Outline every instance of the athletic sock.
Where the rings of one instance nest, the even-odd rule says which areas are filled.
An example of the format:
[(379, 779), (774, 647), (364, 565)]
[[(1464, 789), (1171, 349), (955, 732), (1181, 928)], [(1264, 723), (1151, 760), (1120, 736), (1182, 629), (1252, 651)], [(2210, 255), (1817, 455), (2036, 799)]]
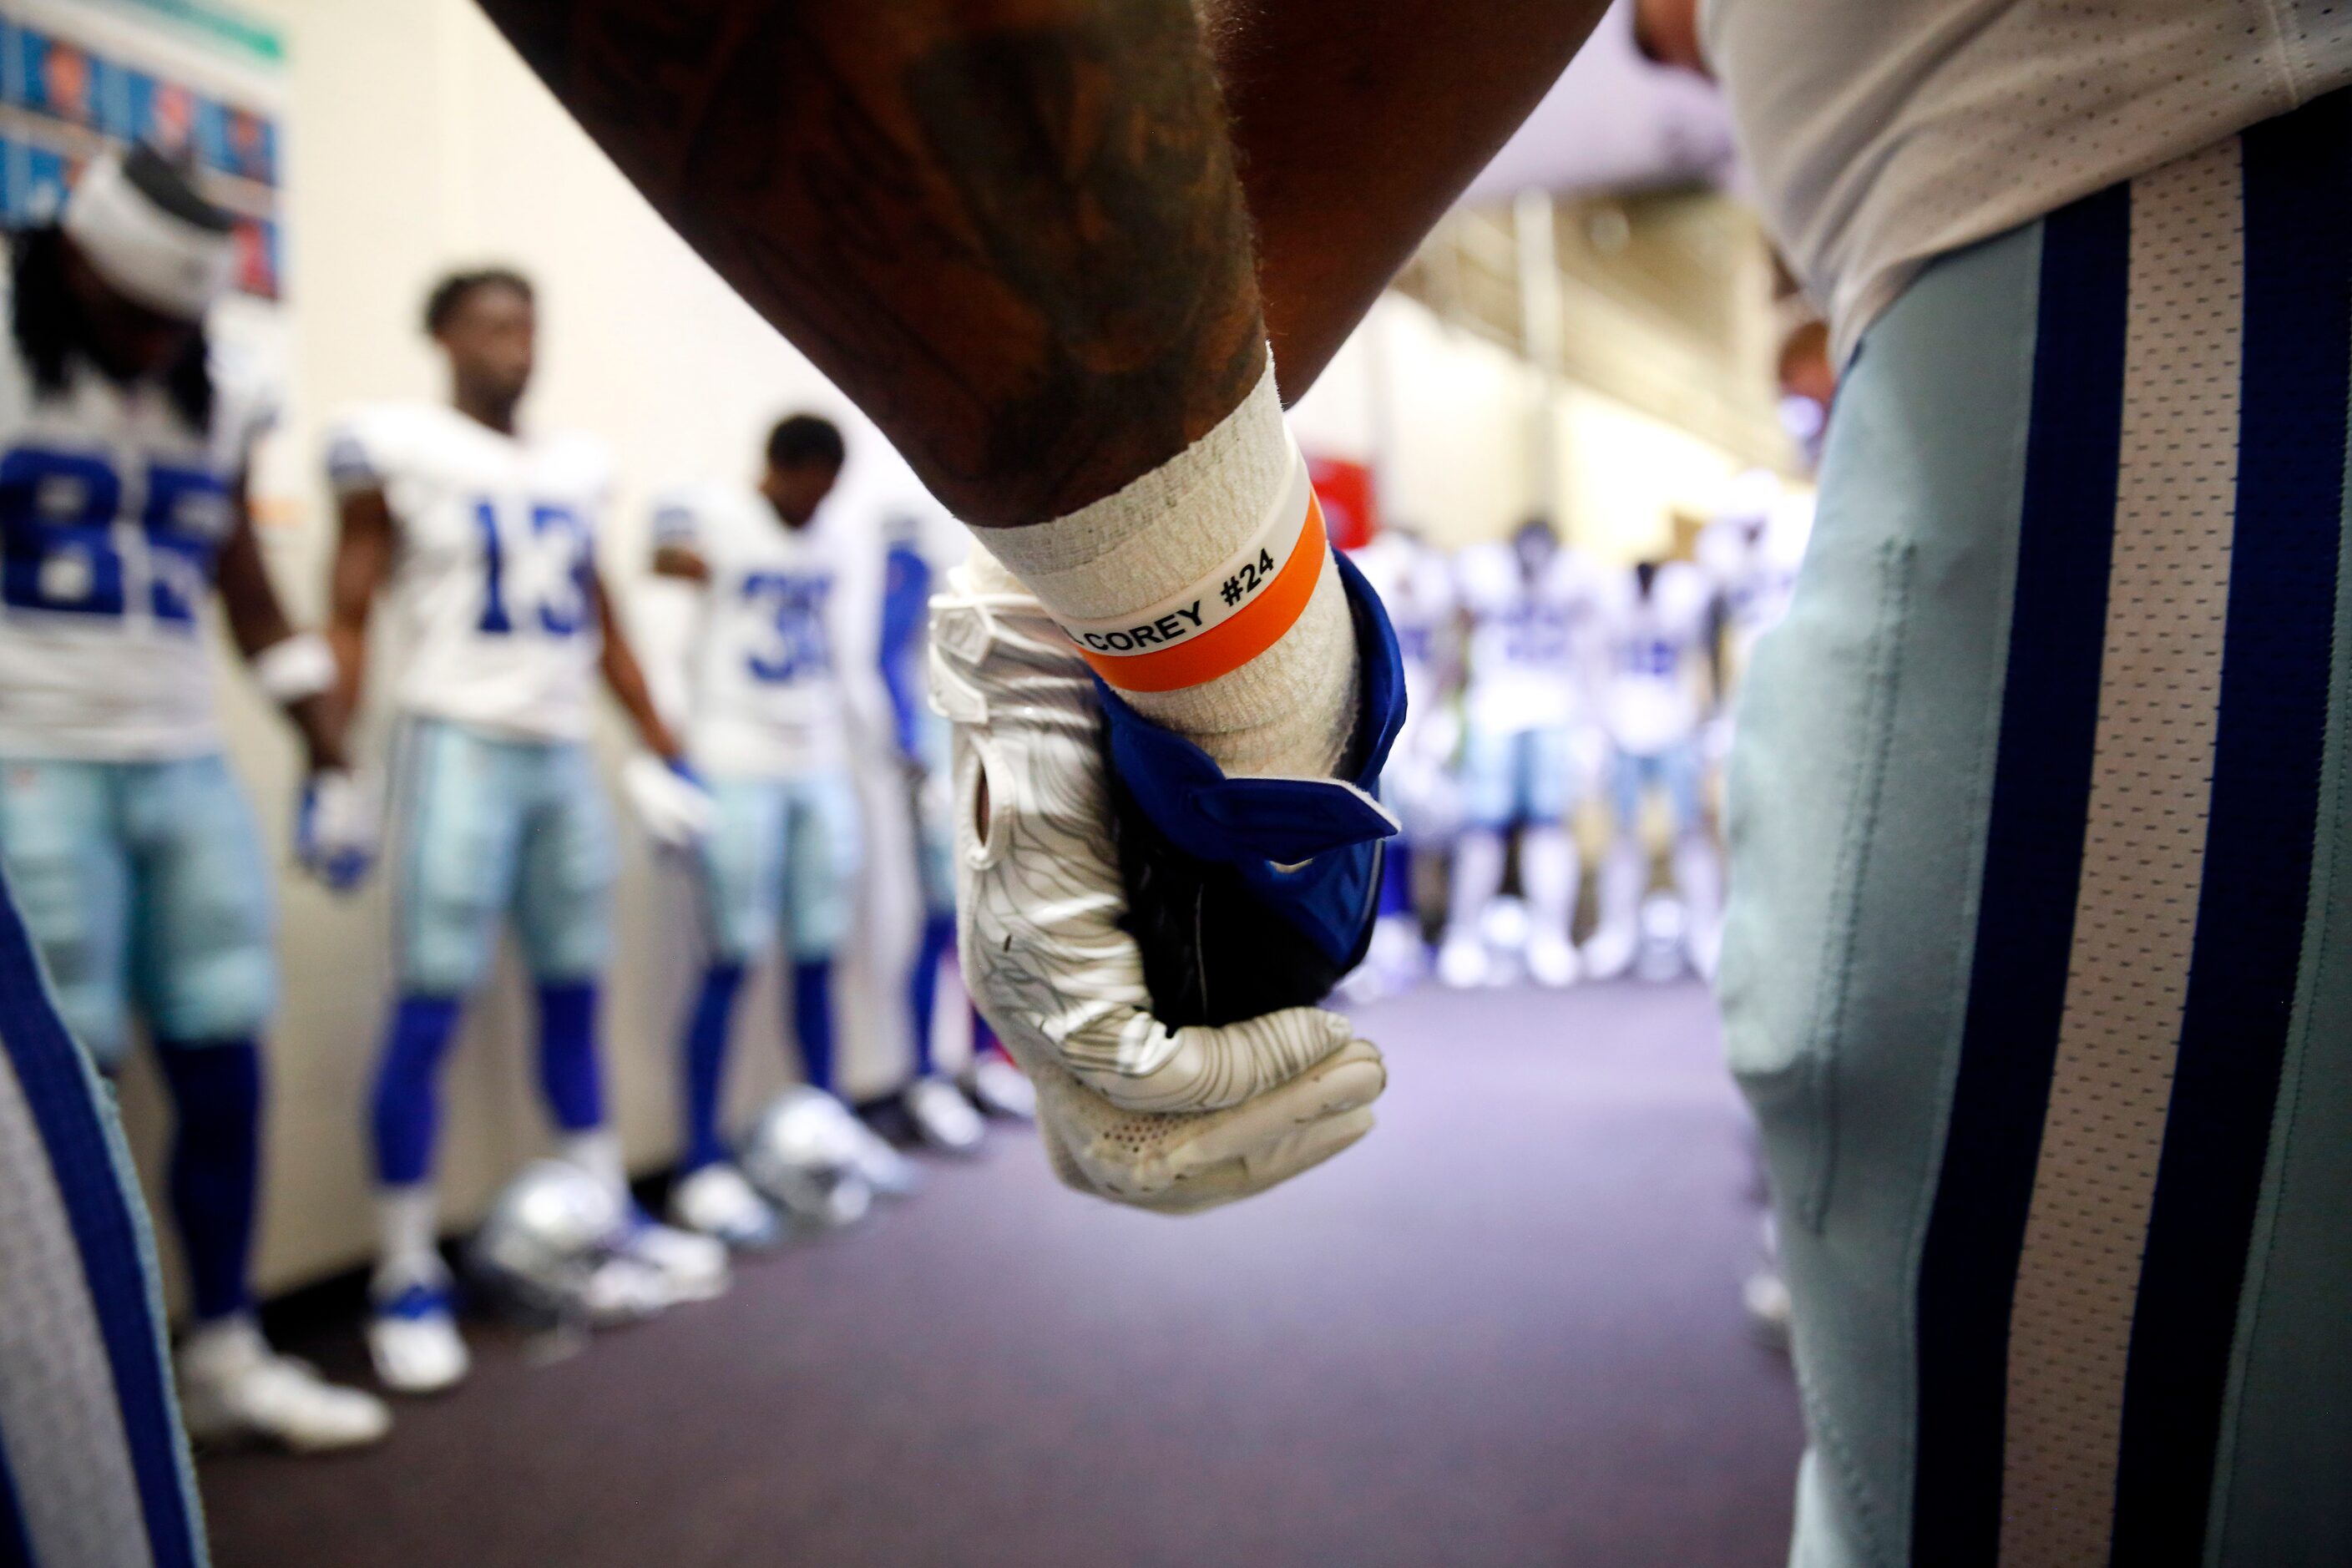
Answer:
[(540, 1069), (542, 1089), (559, 1127), (569, 1133), (602, 1128), (604, 1120), (595, 1034), (597, 986), (592, 980), (543, 984), (539, 987), (540, 1020)]
[(169, 1164), (168, 1193), (186, 1258), (194, 1315), (199, 1323), (228, 1319), (250, 1309), (249, 1264), (257, 1201), (260, 1118), (263, 1087), (258, 1048), (251, 1039), (196, 1043), (162, 1043), (157, 1054), (175, 1108), (175, 1128)]
[(1577, 847), (1573, 837), (1564, 826), (1552, 824), (1526, 828), (1520, 840), (1520, 864), (1533, 929), (1542, 935), (1568, 941), (1573, 917), (1578, 875)]
[(371, 1292), (378, 1301), (390, 1301), (409, 1287), (422, 1285), (438, 1289), (446, 1284), (447, 1272), (437, 1249), (437, 1199), (430, 1182), (380, 1187), (375, 1199), (378, 1236), (378, 1262)]
[(794, 1027), (801, 1053), (804, 1078), (808, 1084), (827, 1093), (835, 1093), (835, 1042), (831, 981), (832, 961), (828, 958), (794, 961), (792, 987)]
[[(1260, 381), (1237, 407), (1198, 442), (1112, 495), (1050, 522), (983, 532), (984, 548), (1067, 626), (1086, 622), (1134, 657), (1091, 656), (1098, 672), (1144, 717), (1194, 742), (1232, 775), (1329, 776), (1345, 763), (1360, 704), (1360, 666), (1349, 609), (1325, 537), (1297, 531), (1311, 508), (1290, 511), (1301, 460), (1284, 422), (1270, 356)], [(1253, 633), (1213, 658), (1205, 640), (1183, 641), (1149, 652), (1139, 650), (1113, 625), (1152, 618), (1183, 637), (1185, 617), (1223, 615), (1222, 597), (1236, 616), (1198, 635), (1202, 640), (1265, 607), (1269, 616), (1290, 601), (1265, 586), (1280, 579), (1296, 546), (1301, 569), (1314, 571), (1312, 590), (1286, 626), (1277, 619)], [(1182, 648), (1204, 650), (1181, 675), (1146, 678), (1139, 667)], [(1267, 540), (1267, 574), (1235, 563), (1262, 537)]]
[(412, 995), (402, 997), (394, 1009), (377, 1076), (372, 1115), (377, 1178), (383, 1186), (402, 1187), (424, 1181), (431, 1169), (436, 1132), (437, 1069), (459, 1019), (460, 1005), (455, 997)]
[(1637, 837), (1623, 833), (1612, 847), (1601, 870), (1599, 931), (1632, 936), (1637, 930), (1642, 896), (1646, 888), (1650, 869), (1648, 853)]
[(739, 963), (715, 963), (707, 970), (688, 1028), (685, 1047), (685, 1131), (681, 1173), (690, 1173), (725, 1159), (727, 1152), (719, 1130), (723, 1102), (723, 1085), (732, 1015), (745, 970)]
[(932, 1036), (940, 967), (945, 956), (952, 948), (956, 931), (953, 913), (931, 914), (925, 921), (909, 984), (909, 1009), (916, 1077), (930, 1077), (935, 1068)]

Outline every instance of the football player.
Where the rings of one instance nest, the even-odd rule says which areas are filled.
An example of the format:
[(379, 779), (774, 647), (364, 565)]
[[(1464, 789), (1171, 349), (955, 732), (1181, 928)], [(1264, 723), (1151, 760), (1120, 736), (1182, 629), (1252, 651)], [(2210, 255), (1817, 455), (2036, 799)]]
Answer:
[(1530, 519), (1507, 544), (1486, 543), (1463, 551), (1456, 572), (1462, 603), (1469, 621), (1464, 787), (1466, 823), (1455, 845), (1447, 927), (1439, 959), (1440, 977), (1450, 986), (1477, 985), (1489, 978), (1489, 959), (1479, 920), (1502, 886), (1507, 833), (1518, 828), (1521, 877), (1529, 910), (1527, 969), (1539, 984), (1561, 987), (1576, 981), (1580, 965), (1570, 934), (1579, 878), (1577, 846), (1566, 818), (1583, 796), (1587, 765), (1579, 754), (1579, 728), (1591, 724), (1591, 659), (1596, 591), (1594, 572), (1578, 552), (1563, 548), (1549, 520)]
[[(902, 513), (890, 519), (878, 661), (893, 712), (895, 743), (914, 791), (913, 816), (923, 920), (908, 982), (908, 1012), (916, 1073), (905, 1097), (910, 1121), (932, 1145), (960, 1152), (976, 1147), (981, 1129), (961, 1111), (934, 1062), (934, 1035), (942, 968), (953, 959), (955, 941), (952, 801), (949, 725), (925, 700), (928, 610), (936, 574), (919, 545), (919, 519)], [(1034, 1091), (978, 1015), (969, 1007), (972, 1050), (960, 1088), (990, 1114), (1018, 1120), (1034, 1119)]]
[[(148, 1026), (177, 1117), (167, 1185), (187, 1265), (193, 1324), (178, 1353), (183, 1413), (198, 1439), (258, 1438), (302, 1450), (373, 1442), (389, 1426), (383, 1405), (269, 1350), (255, 1324), (248, 1266), (257, 1205), (263, 1077), (260, 1042), (278, 1000), (271, 880), (244, 795), (224, 756), (205, 605), (216, 594), (231, 637), (259, 687), (284, 707), (314, 770), (310, 821), (322, 796), (342, 830), (355, 820), (326, 646), (289, 626), (268, 578), (247, 499), (251, 451), (274, 413), (270, 391), (207, 340), (203, 320), (231, 277), (231, 218), (202, 197), (184, 171), (144, 145), (94, 160), (72, 191), (59, 223), (13, 237), (8, 344), (0, 356), (0, 852), (68, 1026), (103, 1072), (121, 1066), (134, 1010)], [(358, 848), (347, 834), (304, 843), (321, 865)]]
[(1686, 955), (1698, 973), (1711, 979), (1717, 940), (1721, 879), (1715, 846), (1703, 819), (1700, 798), (1700, 695), (1713, 605), (1711, 587), (1698, 568), (1683, 562), (1645, 562), (1604, 582), (1598, 598), (1600, 654), (1604, 668), (1600, 709), (1612, 752), (1614, 835), (1601, 871), (1599, 921), (1581, 952), (1585, 971), (1591, 979), (1613, 978), (1626, 971), (1637, 950), (1639, 909), (1651, 862), (1640, 833), (1643, 805), (1652, 793), (1663, 794), (1670, 814), (1675, 883), (1685, 906)]
[[(453, 274), (430, 291), (423, 323), (448, 364), (448, 403), (377, 405), (350, 415), (330, 437), (327, 463), (341, 511), (330, 626), (346, 707), (355, 707), (365, 674), (370, 616), (386, 599), (402, 650), (393, 697), (399, 711), (396, 989), (372, 1105), (380, 1232), (368, 1342), (384, 1384), (412, 1394), (448, 1387), (468, 1366), (437, 1244), (432, 1180), (438, 1070), (467, 998), (485, 976), (500, 929), (510, 918), (538, 992), (540, 1079), (570, 1160), (617, 1190), (626, 1184), (619, 1146), (606, 1124), (595, 1035), (599, 983), (609, 955), (614, 831), (588, 738), (598, 677), (628, 715), (642, 748), (625, 769), (625, 783), (651, 835), (667, 844), (689, 845), (709, 824), (711, 803), (655, 708), (594, 564), (593, 542), (611, 481), (605, 455), (589, 437), (525, 426), (519, 408), (533, 371), (536, 320), (532, 289), (519, 274), (498, 268)], [(680, 1300), (712, 1294), (725, 1286), (724, 1248), (642, 1219), (635, 1222), (612, 1266), (642, 1269)]]
[[(714, 823), (699, 854), (710, 954), (684, 1042), (686, 1146), (672, 1210), (677, 1223), (736, 1245), (757, 1245), (774, 1234), (773, 1213), (728, 1158), (720, 1124), (725, 1062), (737, 995), (747, 969), (783, 934), (790, 960), (793, 1021), (806, 1084), (836, 1098), (833, 962), (853, 917), (866, 833), (851, 769), (854, 731), (883, 729), (879, 673), (843, 655), (844, 584), (856, 581), (845, 553), (857, 547), (841, 516), (821, 510), (845, 460), (841, 432), (827, 419), (799, 413), (772, 426), (756, 487), (706, 482), (666, 494), (653, 511), (654, 572), (699, 587), (700, 612), (690, 667), (689, 754), (715, 803)], [(892, 1150), (869, 1147), (862, 1163), (879, 1191), (903, 1190), (909, 1177)]]
[(1398, 815), (1403, 830), (1386, 845), (1379, 915), (1367, 961), (1348, 978), (1347, 994), (1357, 1002), (1408, 989), (1427, 973), (1428, 954), (1412, 889), (1415, 851), (1439, 848), (1454, 826), (1455, 809), (1448, 764), (1459, 743), (1460, 717), (1451, 697), (1459, 674), (1458, 610), (1451, 563), (1410, 524), (1391, 523), (1349, 556), (1388, 610), (1398, 641), (1408, 700), (1406, 714), (1381, 783), (1381, 796)]

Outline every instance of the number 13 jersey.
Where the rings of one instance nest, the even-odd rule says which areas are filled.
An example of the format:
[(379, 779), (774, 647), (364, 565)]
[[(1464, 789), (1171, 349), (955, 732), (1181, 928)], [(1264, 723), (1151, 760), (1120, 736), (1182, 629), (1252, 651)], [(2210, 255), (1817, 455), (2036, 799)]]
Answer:
[(213, 640), (203, 628), (202, 608), (213, 587), (215, 554), (236, 525), (236, 495), (254, 440), (269, 422), (274, 404), (258, 384), (217, 353), (212, 362), (213, 404), (208, 429), (194, 429), (157, 384), (118, 384), (76, 356), (60, 388), (41, 387), (6, 327), (5, 289), (0, 287), (0, 754), (100, 761), (157, 760), (211, 752), (222, 745), (215, 710)]
[(348, 416), (330, 438), (327, 467), (339, 493), (381, 489), (397, 532), (390, 594), (404, 651), (395, 700), (405, 712), (447, 720), (497, 734), (547, 741), (584, 741), (591, 726), (591, 683), (602, 647), (602, 632), (590, 595), (596, 522), (610, 496), (611, 467), (600, 445), (584, 436), (563, 434), (507, 436), (446, 405), (404, 405), (365, 408)]

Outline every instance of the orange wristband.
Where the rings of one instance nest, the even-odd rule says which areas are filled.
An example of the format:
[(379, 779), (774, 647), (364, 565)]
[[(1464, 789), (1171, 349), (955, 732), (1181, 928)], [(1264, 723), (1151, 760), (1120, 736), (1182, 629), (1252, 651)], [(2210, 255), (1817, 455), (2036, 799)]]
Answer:
[(1318, 583), (1328, 550), (1321, 510), (1304, 461), (1293, 448), (1292, 480), (1265, 524), (1213, 577), (1144, 611), (1113, 619), (1061, 622), (1091, 668), (1114, 689), (1160, 693), (1201, 685), (1236, 669), (1269, 648), (1297, 622)]

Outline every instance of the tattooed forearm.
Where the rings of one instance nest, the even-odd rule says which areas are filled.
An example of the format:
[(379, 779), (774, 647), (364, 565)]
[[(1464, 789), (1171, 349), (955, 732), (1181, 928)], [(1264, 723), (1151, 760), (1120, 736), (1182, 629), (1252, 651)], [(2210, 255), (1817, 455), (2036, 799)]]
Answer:
[(1238, 404), (1264, 362), (1249, 234), (1218, 91), (1186, 0), (482, 0), (522, 55), (683, 236), (877, 422), (943, 500), (980, 527), (1035, 522), (1100, 497), (1180, 450)]

